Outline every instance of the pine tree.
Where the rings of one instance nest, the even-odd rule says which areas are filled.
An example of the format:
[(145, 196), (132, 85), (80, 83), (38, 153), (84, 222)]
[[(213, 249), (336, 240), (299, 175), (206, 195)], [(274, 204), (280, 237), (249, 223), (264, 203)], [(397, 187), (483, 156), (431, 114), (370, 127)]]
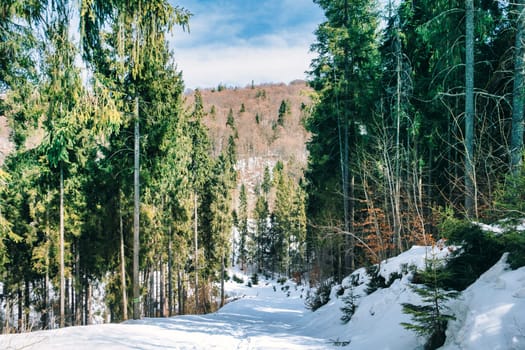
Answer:
[(286, 100), (282, 100), (279, 108), (278, 115), (277, 124), (284, 127), (285, 119), (286, 116), (291, 113), (290, 102)]
[(276, 174), (276, 197), (272, 214), (272, 239), (273, 247), (272, 252), (281, 265), (280, 270), (289, 276), (294, 272), (300, 272), (305, 260), (306, 222), (305, 203), (305, 199), (303, 191), (283, 169)]
[(405, 328), (413, 331), (419, 335), (428, 338), (424, 349), (436, 349), (443, 345), (445, 338), (445, 333), (448, 321), (455, 319), (453, 315), (446, 313), (446, 302), (450, 299), (458, 296), (458, 292), (454, 291), (445, 290), (443, 283), (447, 274), (443, 268), (443, 262), (433, 254), (432, 258), (427, 260), (425, 270), (417, 273), (418, 278), (423, 285), (412, 287), (413, 291), (421, 298), (423, 305), (418, 305), (407, 303), (402, 304), (404, 313), (411, 315), (413, 323), (401, 323)]
[(247, 247), (248, 243), (247, 242), (249, 233), (248, 218), (248, 201), (246, 189), (246, 185), (242, 184), (239, 196), (239, 211), (238, 218), (239, 242), (238, 252), (239, 256), (239, 262), (241, 266), (241, 270), (244, 270), (248, 252)]
[(257, 265), (257, 271), (262, 272), (268, 269), (275, 273), (276, 264), (275, 263), (277, 257), (274, 250), (273, 234), (272, 236), (269, 225), (269, 214), (270, 216), (267, 200), (262, 196), (258, 196), (256, 202), (253, 215), (255, 222), (255, 227), (250, 242), (249, 255), (251, 255), (251, 261)]
[(202, 96), (198, 89), (195, 93), (195, 98), (194, 109), (192, 117), (192, 121), (189, 125), (188, 133), (191, 135), (192, 142), (190, 171), (193, 190), (194, 204), (194, 211), (193, 215), (194, 221), (194, 246), (195, 290), (195, 306), (197, 310), (199, 309), (198, 296), (199, 258), (200, 260), (198, 245), (198, 233), (199, 229), (198, 218), (198, 193), (202, 192), (210, 166), (211, 161), (209, 158), (210, 143), (208, 139), (207, 130), (203, 123), (204, 114)]
[(261, 186), (261, 188), (265, 196), (268, 197), (268, 193), (269, 194), (273, 184), (272, 185), (272, 180), (269, 168), (268, 166), (265, 166), (263, 176), (263, 180)]
[(288, 178), (283, 172), (279, 172), (276, 177), (277, 182), (276, 187), (276, 198), (273, 213), (274, 219), (272, 223), (272, 230), (275, 236), (274, 239), (276, 243), (275, 254), (280, 265), (279, 270), (289, 276), (290, 274), (290, 257), (292, 226), (291, 216), (293, 205), (293, 199), (291, 179)]
[(235, 125), (235, 121), (232, 108), (230, 108), (230, 109), (227, 116), (226, 126), (230, 127), (231, 129), (231, 130), (235, 131), (236, 127)]
[[(327, 212), (337, 213), (341, 223), (341, 229), (345, 234), (345, 247), (341, 251), (344, 257), (338, 267), (338, 277), (342, 278), (343, 273), (355, 269), (355, 243), (353, 238), (354, 208), (354, 184), (351, 164), (351, 150), (356, 150), (362, 135), (358, 133), (357, 124), (365, 125), (370, 116), (373, 104), (377, 74), (378, 53), (376, 44), (377, 20), (372, 3), (368, 1), (335, 1), (315, 0), (325, 12), (326, 21), (320, 24), (316, 32), (317, 41), (312, 46), (312, 50), (319, 54), (312, 62), (310, 85), (319, 93), (319, 100), (306, 124), (308, 129), (312, 134), (312, 138), (308, 145), (309, 155), (309, 167), (307, 171), (309, 207), (309, 215), (313, 220), (334, 216), (323, 214)], [(341, 200), (334, 204), (333, 193), (341, 193)], [(333, 225), (333, 221), (325, 224)]]
[[(155, 96), (152, 87), (158, 82), (156, 72), (165, 68), (167, 60), (170, 56), (166, 46), (166, 32), (170, 31), (174, 25), (181, 25), (184, 29), (191, 15), (183, 9), (172, 6), (165, 1), (117, 1), (109, 7), (105, 1), (98, 0), (90, 2), (83, 2), (81, 6), (81, 31), (83, 35), (83, 54), (93, 62), (96, 76), (105, 82), (109, 82), (121, 99), (119, 103), (123, 111), (133, 114), (134, 153), (133, 162), (134, 173), (133, 180), (134, 207), (133, 224), (133, 319), (141, 318), (140, 302), (141, 294), (139, 282), (140, 196), (140, 158), (141, 150), (146, 150), (146, 155), (158, 153), (159, 145), (155, 143), (140, 145), (140, 137), (148, 133), (140, 131), (139, 126), (150, 134), (148, 140), (155, 140), (155, 132), (164, 132), (164, 129), (148, 128), (150, 122), (162, 109), (157, 104), (149, 105), (150, 100), (154, 98), (163, 99), (161, 95)], [(125, 140), (116, 141), (121, 147), (125, 145)], [(164, 85), (164, 93), (170, 93)], [(151, 161), (146, 157), (145, 162)], [(122, 163), (126, 166), (127, 160)], [(145, 101), (144, 106), (140, 101)], [(125, 180), (122, 184), (128, 184)]]
[(70, 13), (71, 9), (67, 3), (57, 2), (53, 10), (58, 15), (46, 24), (47, 42), (46, 64), (49, 80), (44, 92), (48, 103), (47, 119), (44, 124), (47, 133), (43, 145), (51, 167), (57, 171), (59, 179), (59, 225), (60, 311), (60, 326), (65, 327), (65, 251), (64, 192), (65, 186), (64, 181), (66, 169), (70, 164), (76, 152), (74, 148), (75, 143), (74, 139), (78, 134), (86, 120), (85, 111), (79, 107), (82, 97), (82, 89), (79, 69), (75, 67), (74, 61), (76, 53), (73, 44), (69, 41)]

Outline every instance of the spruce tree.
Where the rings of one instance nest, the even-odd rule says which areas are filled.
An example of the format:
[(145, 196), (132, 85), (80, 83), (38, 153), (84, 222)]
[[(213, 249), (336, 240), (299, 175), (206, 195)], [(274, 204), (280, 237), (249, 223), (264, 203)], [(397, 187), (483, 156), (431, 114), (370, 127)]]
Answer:
[(239, 262), (241, 266), (241, 270), (244, 270), (248, 252), (247, 247), (248, 243), (247, 242), (249, 234), (248, 217), (248, 201), (246, 189), (246, 185), (242, 184), (239, 196), (239, 210), (238, 219), (239, 243), (238, 251), (239, 257)]
[(267, 197), (272, 187), (272, 180), (269, 168), (268, 166), (265, 166), (263, 176), (263, 182), (262, 180), (261, 188), (265, 196)]
[(65, 327), (65, 223), (64, 182), (67, 170), (71, 167), (72, 160), (79, 155), (74, 147), (75, 143), (74, 139), (78, 136), (86, 120), (85, 110), (80, 106), (83, 92), (80, 77), (80, 72), (74, 63), (76, 52), (74, 45), (69, 40), (70, 19), (72, 10), (68, 3), (58, 2), (53, 4), (56, 17), (50, 19), (46, 24), (46, 31), (47, 37), (45, 42), (47, 51), (45, 55), (46, 69), (48, 80), (43, 92), (47, 102), (47, 117), (44, 123), (46, 135), (43, 145), (48, 158), (50, 167), (54, 169), (59, 180), (59, 231), (60, 319), (60, 326)]
[[(133, 165), (134, 172), (132, 188), (129, 179), (122, 179), (121, 182), (127, 193), (131, 186), (134, 200), (133, 231), (133, 319), (141, 318), (141, 294), (139, 282), (140, 216), (140, 179), (145, 175), (140, 166), (140, 154), (145, 151), (146, 158), (143, 163), (154, 162), (147, 156), (158, 153), (159, 145), (155, 141), (141, 146), (140, 140), (159, 140), (165, 129), (152, 127), (157, 116), (163, 112), (162, 105), (150, 103), (151, 100), (164, 98), (159, 93), (169, 93), (171, 89), (164, 85), (161, 91), (151, 87), (162, 83), (156, 75), (158, 71), (164, 69), (170, 56), (166, 43), (166, 34), (176, 25), (180, 25), (184, 28), (188, 23), (190, 15), (186, 10), (173, 6), (162, 0), (156, 1), (117, 1), (109, 6), (102, 0), (82, 3), (81, 22), (84, 56), (90, 59), (95, 69), (95, 76), (112, 87), (114, 95), (119, 97), (118, 103), (122, 111), (132, 115), (133, 127), (127, 122), (125, 127), (134, 131), (134, 145), (126, 145), (127, 138), (119, 140), (116, 136), (112, 141), (121, 148), (130, 148), (134, 150)], [(128, 160), (122, 159), (122, 166), (129, 169), (131, 165)], [(180, 85), (176, 85), (174, 90), (179, 92)]]
[[(325, 13), (326, 20), (319, 25), (315, 33), (317, 39), (311, 49), (319, 55), (312, 61), (310, 75), (310, 84), (319, 94), (319, 99), (312, 114), (306, 122), (307, 128), (313, 135), (308, 145), (309, 155), (309, 167), (307, 171), (309, 207), (309, 217), (321, 223), (324, 218), (337, 216), (341, 230), (345, 233), (345, 248), (339, 251), (344, 255), (338, 267), (338, 277), (342, 279), (342, 273), (355, 269), (355, 242), (353, 238), (355, 210), (352, 161), (355, 154), (351, 154), (353, 150), (357, 150), (362, 136), (358, 131), (357, 124), (367, 125), (374, 103), (376, 89), (378, 56), (376, 35), (378, 22), (373, 2), (361, 0), (357, 1), (338, 1), (316, 0)], [(333, 202), (334, 193), (341, 193), (340, 201)], [(334, 225), (333, 221), (322, 224)]]
[(275, 263), (277, 257), (273, 248), (273, 237), (270, 230), (269, 223), (269, 212), (268, 203), (265, 197), (261, 196), (258, 196), (256, 202), (253, 215), (255, 222), (255, 227), (250, 241), (251, 243), (251, 248), (249, 249), (251, 257), (251, 261), (257, 266), (257, 271), (262, 272), (268, 269), (275, 273), (276, 264)]
[(448, 321), (454, 319), (454, 316), (448, 313), (446, 304), (449, 299), (458, 297), (458, 292), (444, 289), (444, 282), (447, 277), (447, 273), (444, 268), (442, 260), (433, 255), (431, 259), (427, 259), (425, 270), (417, 272), (418, 281), (422, 283), (419, 285), (411, 286), (413, 291), (420, 297), (423, 304), (419, 305), (408, 303), (403, 303), (403, 312), (412, 316), (412, 323), (401, 323), (406, 329), (411, 330), (420, 336), (427, 338), (425, 345), (426, 350), (436, 349), (443, 345), (445, 340), (445, 333)]

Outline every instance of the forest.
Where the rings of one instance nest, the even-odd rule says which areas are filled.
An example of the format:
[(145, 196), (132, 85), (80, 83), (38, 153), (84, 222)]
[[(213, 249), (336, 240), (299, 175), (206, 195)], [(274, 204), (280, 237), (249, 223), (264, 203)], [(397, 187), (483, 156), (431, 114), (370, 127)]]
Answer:
[[(0, 3), (0, 114), (6, 117), (13, 149), (6, 155), (0, 170), (0, 298), (4, 307), (0, 319), (2, 331), (7, 333), (93, 323), (93, 293), (103, 287), (108, 310), (103, 319), (114, 321), (214, 311), (225, 303), (224, 283), (227, 267), (236, 264), (254, 275), (279, 275), (315, 285), (331, 280), (340, 281), (359, 267), (372, 265), (418, 245), (429, 245), (447, 238), (462, 241), (450, 223), (478, 236), (468, 238), (491, 246), (489, 253), (498, 260), (501, 251), (524, 252), (525, 238), (520, 232), (497, 238), (485, 238), (468, 223), (520, 220), (524, 215), (525, 178), (523, 152), (525, 1), (463, 0), (405, 0), (383, 3), (365, 0), (313, 0), (324, 11), (325, 20), (317, 26), (311, 49), (315, 56), (309, 70), (310, 103), (292, 107), (284, 98), (272, 122), (272, 130), (285, 129), (291, 108), (300, 109), (301, 121), (307, 133), (307, 163), (303, 172), (280, 159), (263, 170), (249, 205), (249, 191), (239, 178), (239, 136), (238, 120), (244, 111), (244, 103), (229, 112), (219, 141), (209, 130), (215, 114), (204, 107), (202, 92), (196, 91), (188, 105), (184, 82), (169, 45), (170, 31), (177, 26), (190, 30), (192, 11), (164, 0), (7, 0)], [(257, 98), (264, 99), (264, 89), (252, 89)], [(514, 266), (523, 265), (523, 258), (513, 256)], [(258, 125), (263, 117), (256, 114), (251, 121)]]

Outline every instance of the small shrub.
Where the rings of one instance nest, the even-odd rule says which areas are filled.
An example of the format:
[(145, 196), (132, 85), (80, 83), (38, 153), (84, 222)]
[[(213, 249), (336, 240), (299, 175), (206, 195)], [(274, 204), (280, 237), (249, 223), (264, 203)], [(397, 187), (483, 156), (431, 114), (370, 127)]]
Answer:
[(369, 295), (381, 288), (385, 288), (387, 287), (385, 279), (379, 272), (379, 265), (372, 265), (366, 269), (367, 273), (370, 277), (370, 279), (367, 285), (366, 293)]
[(341, 315), (341, 320), (344, 324), (348, 323), (351, 319), (357, 308), (356, 302), (358, 298), (359, 297), (354, 294), (354, 290), (351, 286), (347, 295), (343, 297), (344, 306), (340, 309), (343, 313), (342, 317)]
[(524, 266), (525, 266), (525, 232), (513, 231), (508, 231), (501, 236), (500, 239), (505, 251), (509, 253), (507, 258), (507, 262), (513, 270)]
[(284, 285), (285, 282), (286, 284), (287, 278), (285, 277), (280, 277), (277, 281), (279, 284)]
[(421, 285), (411, 285), (412, 290), (421, 297), (423, 305), (416, 305), (408, 303), (402, 303), (404, 313), (411, 315), (412, 323), (400, 323), (403, 327), (416, 333), (420, 336), (428, 338), (423, 348), (426, 350), (433, 350), (442, 346), (447, 338), (445, 333), (448, 321), (454, 319), (453, 315), (447, 314), (447, 308), (445, 304), (448, 299), (455, 298), (460, 294), (455, 291), (448, 291), (442, 288), (444, 279), (448, 278), (448, 273), (444, 270), (442, 261), (434, 256), (432, 259), (427, 260), (426, 269), (417, 273), (422, 283)]
[(395, 281), (395, 280), (400, 279), (402, 278), (402, 274), (396, 271), (390, 274), (389, 277), (388, 281), (386, 282), (386, 286), (387, 288), (391, 286)]
[(266, 98), (266, 90), (262, 89), (258, 89), (256, 93), (256, 96), (254, 97), (264, 99)]
[(500, 241), (500, 239), (491, 232), (484, 232), (477, 224), (465, 223), (460, 223), (455, 227), (451, 227), (445, 232), (441, 232), (449, 239), (449, 243), (461, 246), (461, 248), (453, 252), (450, 257), (446, 266), (449, 277), (444, 280), (445, 288), (458, 290), (461, 291), (465, 289), (498, 261), (504, 252), (504, 248)]
[(257, 273), (254, 273), (251, 277), (251, 281), (253, 285), (258, 285), (259, 281), (259, 278)]
[(409, 265), (406, 263), (404, 263), (400, 265), (401, 273), (403, 275), (407, 275), (409, 273), (410, 269)]
[(234, 282), (238, 283), (239, 284), (243, 284), (244, 282), (244, 280), (236, 275), (234, 274), (232, 278)]
[(354, 287), (360, 286), (359, 285), (360, 275), (358, 274), (352, 274), (350, 277), (350, 285)]
[(503, 182), (497, 186), (495, 193), (495, 209), (494, 218), (499, 219), (503, 218), (508, 219), (522, 219), (525, 212), (525, 164), (518, 173), (514, 174), (512, 173), (506, 176)]
[(315, 311), (324, 305), (327, 304), (330, 299), (330, 295), (332, 287), (335, 283), (331, 278), (322, 282), (319, 286), (316, 291), (313, 295), (308, 292), (305, 303), (307, 308), (313, 311)]

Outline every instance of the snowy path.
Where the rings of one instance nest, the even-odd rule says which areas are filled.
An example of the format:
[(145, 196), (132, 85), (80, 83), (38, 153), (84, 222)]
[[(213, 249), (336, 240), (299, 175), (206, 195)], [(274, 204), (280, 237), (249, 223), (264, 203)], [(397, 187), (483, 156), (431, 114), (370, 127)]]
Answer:
[(304, 302), (300, 290), (292, 292), (289, 298), (277, 284), (275, 292), (271, 284), (250, 288), (240, 286), (229, 292), (235, 294), (248, 295), (239, 300), (228, 304), (218, 312), (207, 315), (174, 317), (165, 319), (147, 319), (119, 324), (112, 324), (81, 327), (72, 327), (56, 330), (17, 335), (0, 336), (0, 349), (47, 349), (51, 350), (64, 349), (84, 350), (105, 349), (260, 349), (322, 349), (333, 348), (326, 339), (317, 338), (315, 334), (303, 334), (307, 331), (299, 324), (304, 315), (311, 312), (304, 308)]
[[(210, 349), (231, 350), (304, 350), (339, 349), (332, 340), (340, 343), (351, 342), (345, 349), (358, 350), (423, 350), (424, 340), (402, 326), (400, 322), (411, 322), (410, 317), (402, 312), (402, 303), (418, 303), (419, 299), (410, 287), (409, 275), (405, 274), (388, 288), (380, 289), (369, 295), (365, 294), (367, 277), (364, 268), (353, 272), (360, 284), (352, 290), (358, 297), (356, 311), (349, 323), (343, 325), (340, 320), (343, 301), (333, 290), (329, 302), (314, 313), (304, 308), (304, 300), (306, 293), (302, 287), (289, 284), (284, 287), (274, 281), (270, 282), (263, 281), (252, 288), (233, 282), (227, 283), (227, 295), (240, 299), (228, 304), (217, 313), (206, 315), (146, 319), (119, 324), (111, 324), (82, 327), (76, 327), (14, 335), (0, 335), (0, 350), (90, 350), (159, 349), (164, 350), (185, 349), (206, 350)], [(503, 258), (484, 274), (457, 299), (450, 302), (450, 309), (456, 318), (447, 328), (447, 340), (442, 350), (525, 350), (525, 267), (513, 271), (508, 269)], [(398, 256), (382, 263), (381, 272), (385, 278), (402, 267), (413, 265), (423, 267), (429, 247), (414, 247)], [(351, 279), (347, 278), (343, 284), (349, 286)], [(448, 250), (440, 250), (440, 254), (447, 254)]]

